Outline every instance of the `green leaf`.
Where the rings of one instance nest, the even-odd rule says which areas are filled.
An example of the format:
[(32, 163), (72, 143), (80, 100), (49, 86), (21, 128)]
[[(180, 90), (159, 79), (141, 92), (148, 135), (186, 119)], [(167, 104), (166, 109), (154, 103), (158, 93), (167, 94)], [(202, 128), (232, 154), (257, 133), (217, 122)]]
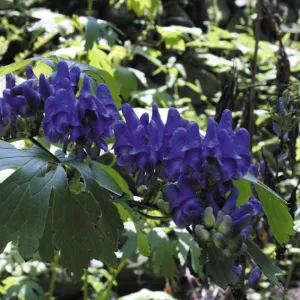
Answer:
[(127, 295), (117, 299), (120, 300), (177, 300), (174, 298), (170, 295), (164, 292), (156, 291), (152, 291), (147, 289), (143, 289), (138, 292)]
[(276, 266), (273, 264), (271, 259), (264, 254), (252, 240), (248, 239), (245, 242), (247, 246), (247, 253), (251, 256), (253, 260), (259, 267), (262, 271), (268, 278), (269, 280), (279, 286), (281, 286), (281, 285), (278, 281), (276, 274), (282, 273), (281, 269)]
[(45, 57), (38, 56), (38, 57), (31, 58), (13, 63), (11, 64), (0, 68), (0, 77), (5, 75), (19, 70), (25, 67), (35, 61), (39, 61), (44, 63), (48, 65), (53, 69), (55, 68), (55, 64), (52, 59)]
[[(89, 167), (83, 163), (76, 162), (71, 163), (80, 171), (85, 183), (86, 191), (76, 194), (72, 194), (69, 189), (65, 171), (60, 165), (57, 169), (56, 180), (61, 183), (54, 186), (48, 213), (47, 225), (45, 233), (48, 240), (42, 240), (44, 243), (41, 250), (42, 257), (50, 258), (54, 247), (61, 251), (61, 262), (71, 276), (72, 280), (76, 283), (82, 276), (83, 270), (88, 267), (90, 260), (94, 258), (98, 259), (112, 267), (117, 268), (117, 261), (114, 252), (116, 249), (116, 240), (123, 229), (123, 224), (115, 207), (109, 200), (109, 195), (103, 191), (93, 178)], [(51, 250), (45, 250), (47, 243)], [(52, 236), (52, 242), (50, 237)]]
[[(112, 168), (108, 166), (92, 161), (91, 164), (94, 177), (99, 183), (101, 185), (114, 191), (121, 194), (125, 193), (133, 198), (133, 195), (124, 179), (119, 175), (119, 173)], [(115, 203), (123, 220), (126, 221), (129, 217), (134, 223), (138, 240), (138, 247), (141, 254), (145, 256), (150, 256), (150, 247), (146, 236), (141, 227), (140, 223), (140, 219), (136, 212), (124, 202), (120, 203)]]
[(273, 233), (276, 239), (279, 243), (287, 243), (290, 236), (295, 234), (293, 227), (293, 220), (289, 212), (286, 202), (277, 194), (263, 183), (253, 176), (253, 175), (249, 173), (243, 178), (249, 181), (249, 186), (251, 181), (255, 186), (257, 193), (262, 204), (263, 209), (268, 218), (269, 223)]
[(152, 230), (148, 235), (148, 240), (151, 246), (151, 249), (153, 253), (153, 268), (155, 273), (165, 277), (173, 278), (177, 272), (177, 267), (173, 257), (176, 253), (173, 245), (164, 231), (163, 228), (159, 228), (157, 227)]
[(252, 194), (251, 187), (251, 186), (247, 180), (243, 178), (242, 178), (238, 180), (233, 180), (233, 183), (238, 190), (238, 194), (237, 205), (240, 206), (246, 203), (250, 198)]
[(117, 267), (116, 257), (114, 253), (116, 240), (120, 235), (123, 230), (123, 223), (121, 219), (117, 209), (114, 205), (110, 200), (110, 195), (105, 191), (100, 186), (95, 179), (92, 171), (87, 164), (82, 163), (80, 162), (74, 161), (69, 163), (76, 168), (77, 168), (84, 180), (88, 196), (89, 201), (97, 203), (99, 207), (98, 222), (97, 226), (100, 233), (103, 237), (105, 249), (106, 249), (101, 255), (101, 261), (113, 267)]
[(115, 74), (115, 78), (119, 84), (122, 96), (125, 100), (129, 98), (132, 92), (135, 92), (138, 88), (137, 79), (135, 74), (129, 69), (124, 67), (118, 66), (116, 68)]
[(87, 21), (85, 28), (85, 50), (89, 50), (93, 48), (94, 43), (97, 42), (100, 36), (100, 29), (99, 25), (94, 17), (89, 17), (88, 16)]
[(122, 247), (120, 251), (121, 251), (122, 255), (122, 259), (127, 258), (128, 258), (134, 253), (135, 253), (138, 247), (138, 243), (137, 234), (134, 223), (132, 222), (126, 222), (125, 224), (124, 222), (125, 230), (125, 231), (123, 235), (127, 237), (127, 240)]
[(115, 204), (117, 207), (122, 218), (125, 218), (125, 222), (128, 218), (132, 220), (133, 220), (137, 236), (138, 244), (138, 248), (141, 254), (145, 256), (149, 256), (150, 254), (150, 246), (145, 233), (144, 232), (141, 225), (140, 224), (140, 218), (134, 210), (125, 202), (120, 202), (122, 203), (117, 203)]
[(120, 194), (125, 193), (131, 197), (133, 198), (133, 195), (128, 186), (125, 180), (121, 177), (117, 171), (110, 167), (109, 166), (92, 161), (91, 163), (93, 175), (95, 176), (95, 178), (99, 183), (99, 184), (112, 190)]
[(203, 268), (203, 267), (200, 263), (200, 257), (202, 249), (199, 246), (191, 235), (185, 230), (175, 229), (175, 231), (178, 236), (178, 247), (179, 251), (178, 252), (178, 256), (181, 266), (185, 265), (187, 261), (189, 251), (191, 254), (191, 259), (192, 267), (195, 273), (197, 273), (199, 278), (204, 279)]
[(47, 154), (47, 153), (36, 147), (32, 147), (29, 149), (25, 151), (16, 149), (12, 144), (5, 142), (0, 140), (0, 170), (3, 170), (12, 168), (16, 168), (24, 166), (28, 163), (33, 160), (38, 159), (45, 161), (50, 161), (52, 160), (51, 156)]
[(234, 285), (238, 279), (235, 273), (231, 270), (234, 265), (235, 259), (234, 257), (226, 257), (223, 255), (221, 250), (213, 246), (211, 247), (207, 247), (204, 251), (208, 257), (208, 262), (206, 263), (207, 269), (208, 274), (212, 277), (216, 284), (225, 289), (229, 285)]
[(57, 183), (55, 170), (51, 169), (54, 165), (47, 165), (51, 159), (48, 155), (35, 147), (30, 148), (28, 151), (21, 151), (16, 149), (11, 145), (1, 141), (0, 146), (0, 154), (2, 154), (0, 161), (0, 169), (6, 169), (11, 167), (18, 168), (15, 172), (4, 181), (0, 186), (1, 199), (0, 200), (0, 208), (2, 213), (0, 215), (0, 249), (3, 249), (9, 241), (18, 242), (18, 248), (20, 253), (25, 260), (30, 259), (39, 246), (39, 241), (43, 234), (46, 220), (49, 201), (52, 187)]

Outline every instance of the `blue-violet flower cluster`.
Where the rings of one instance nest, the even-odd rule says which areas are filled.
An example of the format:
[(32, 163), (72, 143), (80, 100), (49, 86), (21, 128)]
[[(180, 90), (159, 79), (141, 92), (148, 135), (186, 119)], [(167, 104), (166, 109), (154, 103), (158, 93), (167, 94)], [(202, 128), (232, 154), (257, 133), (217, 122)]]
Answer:
[(194, 225), (196, 236), (203, 242), (208, 242), (221, 249), (226, 256), (242, 254), (246, 249), (245, 239), (257, 228), (261, 214), (261, 203), (253, 197), (244, 205), (240, 207), (237, 206), (238, 191), (234, 186), (232, 180), (237, 180), (241, 178), (248, 172), (251, 165), (252, 157), (249, 151), (249, 132), (244, 129), (238, 129), (235, 133), (232, 128), (232, 115), (229, 110), (225, 110), (219, 123), (209, 117), (207, 131), (205, 137), (201, 138), (197, 123), (181, 118), (178, 111), (172, 107), (169, 111), (166, 123), (162, 122), (157, 106), (153, 105), (151, 120), (146, 112), (139, 119), (130, 105), (125, 104), (122, 109), (126, 122), (118, 121), (114, 127), (116, 139), (114, 149), (119, 165), (129, 168), (130, 172), (139, 176), (138, 184), (150, 185), (152, 181), (159, 178), (168, 183), (165, 192), (169, 204), (172, 217), (177, 226), (181, 228)]
[[(17, 126), (16, 120), (20, 117), (24, 119), (35, 117), (39, 114), (44, 114), (44, 120), (43, 125), (45, 136), (49, 141), (54, 143), (61, 142), (65, 151), (70, 142), (72, 147), (75, 143), (76, 158), (81, 161), (87, 154), (91, 154), (91, 148), (94, 143), (101, 149), (107, 151), (107, 145), (104, 139), (113, 135), (113, 125), (118, 118), (118, 111), (116, 106), (112, 99), (108, 86), (104, 84), (98, 84), (95, 96), (92, 93), (88, 76), (81, 74), (79, 67), (74, 66), (70, 69), (65, 61), (61, 60), (57, 66), (57, 70), (47, 79), (42, 73), (39, 78), (35, 76), (31, 66), (27, 66), (26, 71), (27, 80), (17, 86), (14, 75), (10, 74), (6, 76), (6, 88), (3, 93), (3, 98), (0, 98), (0, 135), (3, 136), (6, 125)], [(76, 96), (79, 89), (79, 81), (82, 76), (83, 84), (78, 96)]]

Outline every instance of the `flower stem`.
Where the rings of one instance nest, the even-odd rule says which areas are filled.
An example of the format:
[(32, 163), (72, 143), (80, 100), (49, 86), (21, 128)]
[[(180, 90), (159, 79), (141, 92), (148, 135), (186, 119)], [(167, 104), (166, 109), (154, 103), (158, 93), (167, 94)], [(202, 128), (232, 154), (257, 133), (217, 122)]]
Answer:
[(32, 143), (40, 148), (44, 151), (48, 153), (51, 156), (55, 162), (60, 163), (62, 162), (53, 154), (46, 148), (40, 143), (35, 139), (32, 137), (29, 138), (29, 139)]
[(50, 284), (48, 295), (50, 300), (53, 296), (54, 291), (55, 287), (55, 285), (57, 278), (57, 272), (56, 268), (58, 264), (59, 258), (59, 256), (57, 252), (56, 252), (54, 256), (54, 259), (52, 265), (52, 274)]
[(88, 269), (85, 269), (84, 272), (84, 276), (83, 291), (84, 295), (83, 295), (84, 297), (83, 298), (84, 300), (88, 300)]
[(88, 16), (92, 16), (93, 1), (94, 0), (88, 0)]

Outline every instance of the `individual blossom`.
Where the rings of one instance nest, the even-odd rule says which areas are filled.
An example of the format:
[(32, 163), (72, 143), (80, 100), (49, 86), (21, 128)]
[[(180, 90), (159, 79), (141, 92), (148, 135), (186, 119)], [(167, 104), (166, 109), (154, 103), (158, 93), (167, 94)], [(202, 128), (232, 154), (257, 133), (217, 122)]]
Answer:
[(172, 217), (176, 225), (180, 228), (184, 228), (190, 225), (195, 221), (200, 218), (203, 214), (203, 204), (199, 196), (197, 195), (188, 179), (181, 175), (178, 181), (178, 186), (174, 184), (168, 185), (166, 192), (167, 198), (170, 204), (170, 209)]
[(26, 66), (26, 72), (27, 80), (22, 83), (18, 85), (15, 84), (15, 79), (12, 74), (6, 75), (6, 88), (3, 92), (3, 97), (6, 102), (10, 105), (13, 114), (21, 116), (23, 118), (28, 118), (33, 116), (39, 111), (43, 108), (41, 97), (38, 90), (38, 84), (37, 79), (34, 74), (31, 66)]
[(232, 179), (236, 180), (244, 176), (247, 172), (250, 166), (252, 157), (249, 151), (249, 144), (250, 140), (249, 133), (244, 129), (238, 129), (234, 134), (232, 127), (232, 114), (228, 109), (223, 112), (219, 125), (213, 118), (209, 118), (208, 122), (207, 131), (202, 143), (202, 147), (201, 157), (202, 163), (197, 166), (191, 164), (189, 165), (201, 174), (205, 171), (204, 175), (209, 178), (212, 178), (216, 181), (221, 182), (225, 182)]
[(253, 289), (256, 289), (261, 278), (262, 273), (259, 267), (255, 266), (257, 267), (254, 267), (250, 273), (248, 281), (248, 286)]

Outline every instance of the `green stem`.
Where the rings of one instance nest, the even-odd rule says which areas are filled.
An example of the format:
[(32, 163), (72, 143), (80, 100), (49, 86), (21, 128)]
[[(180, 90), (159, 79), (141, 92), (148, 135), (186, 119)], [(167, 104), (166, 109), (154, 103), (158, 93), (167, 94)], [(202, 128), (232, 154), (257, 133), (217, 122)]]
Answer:
[(56, 252), (54, 256), (54, 260), (52, 264), (52, 274), (50, 284), (48, 295), (49, 295), (49, 299), (52, 299), (55, 287), (55, 285), (57, 278), (57, 272), (56, 268), (58, 264), (59, 258), (59, 256), (57, 252)]
[(32, 137), (29, 138), (29, 139), (32, 143), (40, 148), (44, 151), (48, 153), (53, 159), (55, 162), (60, 163), (62, 162), (53, 154), (46, 148), (35, 139)]
[[(298, 255), (294, 254), (292, 259), (290, 268), (289, 269), (287, 278), (285, 284), (285, 292), (287, 292), (291, 282), (292, 276), (293, 274), (296, 261), (296, 256)], [(299, 237), (296, 243), (295, 248), (298, 248), (300, 244), (300, 239)]]
[(113, 286), (114, 282), (119, 274), (126, 265), (127, 261), (127, 259), (123, 259), (120, 263), (117, 270), (111, 272), (113, 273), (110, 281), (109, 282), (105, 292), (101, 295), (101, 299), (108, 299), (110, 293)]
[(257, 14), (257, 18), (255, 22), (255, 45), (253, 57), (252, 71), (251, 84), (252, 88), (250, 90), (250, 94), (249, 98), (250, 103), (249, 112), (249, 123), (248, 121), (249, 126), (248, 130), (250, 134), (250, 149), (252, 149), (253, 141), (254, 128), (253, 123), (253, 115), (255, 104), (256, 91), (255, 89), (256, 81), (257, 63), (258, 59), (259, 41), (259, 24), (261, 16), (261, 0), (257, 0), (257, 5), (256, 10)]
[(92, 16), (93, 1), (94, 0), (88, 0), (88, 16)]
[(88, 269), (85, 269), (84, 272), (84, 279), (83, 288), (84, 298), (82, 299), (87, 300), (88, 300)]

